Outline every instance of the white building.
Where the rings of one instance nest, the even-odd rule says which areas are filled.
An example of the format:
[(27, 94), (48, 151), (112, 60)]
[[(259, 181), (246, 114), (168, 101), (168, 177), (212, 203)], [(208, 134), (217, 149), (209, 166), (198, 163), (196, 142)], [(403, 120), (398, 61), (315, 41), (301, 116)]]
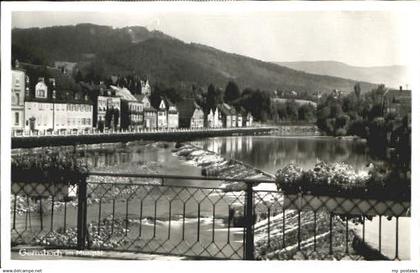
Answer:
[(150, 96), (151, 94), (151, 87), (148, 80), (144, 81), (141, 81), (141, 94), (146, 96)]
[(24, 71), (19, 69), (18, 62), (17, 63), (17, 68), (12, 70), (12, 108), (11, 106), (12, 114), (12, 123), (11, 123), (13, 131), (18, 130), (24, 130), (24, 107), (25, 109), (24, 101), (26, 88), (28, 88), (28, 77), (26, 76)]
[(196, 103), (194, 103), (194, 111), (191, 117), (190, 128), (204, 128), (204, 113), (201, 107)]
[(159, 108), (157, 111), (157, 128), (160, 129), (165, 129), (168, 127), (167, 110), (167, 106), (164, 99), (162, 97), (160, 103)]
[(97, 121), (96, 126), (98, 126), (98, 124), (100, 121), (105, 122), (105, 117), (107, 109), (108, 101), (108, 97), (104, 96), (98, 96), (97, 99), (97, 106), (96, 104), (97, 110)]
[(150, 101), (148, 97), (142, 94), (143, 95), (136, 95), (137, 100), (142, 104), (143, 108), (143, 127), (149, 129), (151, 129), (156, 128), (157, 124), (157, 113), (156, 109), (152, 107)]
[(53, 131), (64, 130), (83, 130), (92, 127), (93, 119), (93, 107), (87, 99), (86, 95), (84, 99), (75, 99), (70, 101), (56, 100), (55, 82), (54, 78), (49, 80), (52, 91), (49, 95), (49, 89), (43, 78), (40, 78), (35, 87), (35, 95), (33, 98), (29, 97), (25, 99), (25, 129), (30, 130), (49, 130)]
[(120, 116), (121, 120), (121, 129), (131, 129), (138, 128), (142, 127), (143, 121), (143, 113), (144, 111), (142, 102), (138, 101), (136, 97), (125, 87), (117, 87), (111, 85), (110, 87), (115, 91), (115, 95), (121, 99), (121, 112)]
[(167, 110), (167, 127), (172, 129), (179, 128), (179, 113), (177, 108), (175, 104), (168, 100), (166, 100)]
[(53, 118), (54, 108), (53, 103), (49, 102), (31, 101), (25, 101), (25, 129), (30, 130), (53, 130)]
[(251, 113), (249, 111), (246, 117), (246, 121), (245, 123), (246, 127), (251, 127), (253, 124), (253, 117)]
[(223, 124), (219, 118), (219, 109), (216, 107), (213, 111), (212, 108), (207, 116), (207, 127), (210, 128), (219, 128), (223, 127)]

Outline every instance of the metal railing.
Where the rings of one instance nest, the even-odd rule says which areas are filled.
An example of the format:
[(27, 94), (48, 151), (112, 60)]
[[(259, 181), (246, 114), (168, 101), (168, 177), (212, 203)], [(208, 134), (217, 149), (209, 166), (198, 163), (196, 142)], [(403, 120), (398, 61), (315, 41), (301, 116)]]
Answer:
[[(384, 202), (355, 199), (344, 200), (332, 197), (320, 197), (305, 195), (287, 196), (276, 190), (258, 189), (258, 185), (273, 185), (273, 180), (223, 178), (213, 177), (91, 172), (88, 178), (75, 186), (55, 186), (38, 183), (12, 182), (12, 243), (16, 245), (31, 244), (54, 247), (102, 250), (125, 251), (179, 255), (196, 258), (245, 259), (249, 260), (264, 259), (399, 259), (399, 218), (407, 215), (410, 203), (398, 202)], [(382, 254), (382, 223), (384, 217), (395, 217), (395, 256)], [(365, 242), (365, 224), (371, 217), (379, 217), (377, 233), (379, 245), (371, 249)], [(236, 183), (234, 189), (228, 190), (220, 188), (220, 183)]]
[(169, 133), (174, 132), (191, 132), (204, 131), (202, 132), (211, 131), (226, 131), (234, 129), (241, 130), (246, 130), (258, 128), (275, 128), (277, 127), (269, 126), (266, 127), (262, 126), (252, 126), (248, 127), (233, 127), (195, 128), (142, 128), (120, 129), (115, 130), (113, 129), (108, 129), (100, 130), (96, 128), (92, 128), (68, 130), (33, 130), (35, 131), (27, 130), (16, 130), (12, 131), (12, 137), (21, 137), (62, 136), (89, 135), (114, 134), (130, 134), (153, 133), (160, 133), (165, 132)]

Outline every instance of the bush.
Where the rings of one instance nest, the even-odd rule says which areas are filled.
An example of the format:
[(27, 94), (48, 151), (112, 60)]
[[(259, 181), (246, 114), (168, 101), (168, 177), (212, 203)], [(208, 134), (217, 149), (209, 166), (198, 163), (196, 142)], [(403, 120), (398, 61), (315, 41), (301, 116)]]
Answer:
[(17, 155), (12, 157), (11, 168), (11, 176), (12, 182), (45, 182), (55, 184), (77, 184), (82, 179), (86, 178), (88, 173), (88, 169), (81, 160), (77, 160), (73, 152), (53, 152), (46, 150), (39, 153)]
[(277, 171), (276, 176), (276, 182), (279, 189), (288, 194), (306, 193), (316, 195), (337, 196), (355, 198), (369, 198), (381, 200), (410, 200), (411, 189), (410, 184), (411, 180), (395, 170), (388, 170), (376, 167), (368, 172), (357, 172), (349, 165), (343, 163), (327, 164), (323, 162), (319, 162), (311, 170), (303, 170), (291, 164)]

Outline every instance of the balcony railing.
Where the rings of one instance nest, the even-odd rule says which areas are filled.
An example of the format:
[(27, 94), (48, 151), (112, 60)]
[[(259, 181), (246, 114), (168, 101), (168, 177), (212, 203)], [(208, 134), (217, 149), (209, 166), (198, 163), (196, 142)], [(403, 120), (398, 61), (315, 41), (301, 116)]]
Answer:
[[(12, 245), (33, 244), (48, 247), (141, 252), (213, 259), (400, 259), (399, 219), (408, 215), (410, 204), (397, 202), (386, 203), (387, 209), (376, 209), (377, 203), (365, 200), (344, 200), (349, 206), (333, 197), (325, 197), (321, 203), (319, 197), (301, 196), (286, 196), (274, 189), (273, 180), (235, 179), (213, 177), (91, 172), (87, 180), (82, 180), (76, 185), (54, 185), (12, 181), (11, 228)], [(394, 256), (382, 253), (382, 241), (390, 239), (383, 237), (382, 222), (385, 217), (395, 219)], [(365, 225), (371, 217), (379, 217), (376, 235), (380, 245), (371, 249), (365, 241)], [(220, 183), (242, 183), (241, 190), (227, 191), (220, 188)]]

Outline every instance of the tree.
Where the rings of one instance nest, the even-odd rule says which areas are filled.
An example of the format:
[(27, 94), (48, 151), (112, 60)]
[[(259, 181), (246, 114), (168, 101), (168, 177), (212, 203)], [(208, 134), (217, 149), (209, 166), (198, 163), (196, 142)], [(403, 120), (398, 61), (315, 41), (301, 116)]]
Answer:
[(360, 99), (361, 90), (360, 83), (356, 83), (354, 87), (354, 91), (357, 98), (358, 99)]
[(241, 95), (241, 93), (238, 86), (237, 85), (234, 81), (229, 81), (225, 89), (224, 100), (227, 103), (231, 103), (237, 100)]
[(82, 81), (83, 81), (83, 77), (80, 70), (77, 70), (76, 74), (75, 75), (75, 81), (78, 83)]
[(211, 109), (215, 109), (218, 103), (218, 101), (216, 89), (214, 85), (212, 84), (211, 83), (208, 87), (206, 97), (206, 105), (205, 109), (204, 109), (206, 113), (210, 113), (209, 112)]
[(271, 115), (270, 111), (271, 105), (271, 101), (270, 97), (266, 92), (259, 90), (254, 90), (250, 89), (243, 93), (245, 94), (242, 97), (240, 104), (243, 107), (252, 114), (255, 119), (261, 121), (266, 121)]
[(311, 104), (308, 103), (308, 104), (301, 105), (298, 110), (298, 119), (304, 121), (311, 122), (315, 120), (315, 111), (316, 111), (315, 107)]
[(150, 98), (150, 102), (153, 107), (157, 109), (158, 109), (161, 101), (161, 90), (158, 88), (154, 88), (152, 92), (151, 93)]
[(286, 101), (286, 110), (288, 119), (291, 120), (296, 121), (298, 118), (298, 105), (295, 100), (291, 99), (290, 99)]

